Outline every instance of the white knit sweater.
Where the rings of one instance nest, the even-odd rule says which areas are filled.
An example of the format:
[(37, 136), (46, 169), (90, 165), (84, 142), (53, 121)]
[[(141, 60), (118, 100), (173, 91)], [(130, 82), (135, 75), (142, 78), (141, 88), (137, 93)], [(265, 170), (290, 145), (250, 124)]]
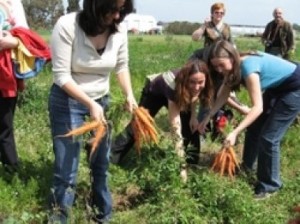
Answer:
[(55, 25), (51, 38), (51, 47), (54, 81), (58, 86), (62, 86), (73, 79), (87, 95), (94, 99), (100, 98), (109, 92), (109, 81), (110, 73), (114, 70), (116, 74), (126, 71), (128, 71), (128, 50), (127, 31), (120, 28), (120, 31), (110, 36), (108, 40), (104, 52), (100, 56), (77, 22), (77, 13), (71, 13), (61, 17)]

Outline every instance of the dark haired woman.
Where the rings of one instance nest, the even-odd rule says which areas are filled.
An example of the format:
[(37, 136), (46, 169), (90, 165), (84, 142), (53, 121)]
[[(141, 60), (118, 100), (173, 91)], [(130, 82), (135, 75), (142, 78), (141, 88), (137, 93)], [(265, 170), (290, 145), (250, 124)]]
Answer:
[[(179, 141), (176, 148), (179, 154), (183, 155), (182, 146), (181, 148), (182, 143), (185, 148), (191, 143), (193, 150), (187, 152), (187, 164), (197, 164), (198, 162), (200, 147), (199, 132), (196, 130), (198, 125), (197, 116), (194, 110), (195, 105), (200, 102), (202, 105), (209, 106), (212, 95), (212, 84), (206, 63), (197, 59), (188, 61), (181, 69), (165, 72), (160, 74), (148, 76), (148, 79), (142, 93), (140, 101), (140, 105), (149, 110), (150, 115), (154, 117), (163, 106), (168, 107), (168, 112), (170, 125), (173, 132)], [(115, 141), (113, 141), (111, 152), (111, 162), (119, 165), (123, 158), (132, 147), (134, 143), (134, 139), (130, 123), (123, 132), (116, 137)]]
[(243, 155), (243, 166), (249, 169), (254, 169), (254, 165), (257, 158), (257, 176), (258, 182), (255, 188), (255, 199), (263, 199), (278, 191), (282, 186), (282, 182), (280, 176), (280, 143), (287, 130), (300, 111), (300, 66), (275, 56), (261, 52), (246, 53), (240, 54), (228, 41), (220, 41), (212, 44), (208, 57), (208, 64), (215, 70), (224, 76), (223, 82), (217, 99), (212, 107), (210, 113), (199, 126), (199, 131), (203, 132), (209, 120), (226, 101), (232, 89), (238, 88), (240, 84), (244, 84), (248, 92), (252, 105), (251, 109), (240, 123), (227, 135), (226, 139), (231, 145), (235, 144), (238, 135), (247, 128), (245, 139)]
[[(52, 214), (49, 221), (67, 222), (68, 210), (73, 206), (82, 138), (65, 138), (57, 137), (83, 124), (87, 115), (93, 120), (105, 120), (105, 112), (108, 108), (109, 98), (109, 78), (111, 71), (115, 71), (121, 88), (126, 98), (127, 109), (132, 112), (132, 107), (137, 105), (132, 92), (128, 63), (128, 54), (127, 31), (120, 28), (119, 24), (125, 16), (133, 11), (133, 2), (129, 0), (84, 0), (82, 11), (65, 15), (60, 18), (54, 28), (51, 39), (54, 84), (51, 89), (49, 99), (49, 113), (53, 142), (53, 149), (55, 154), (53, 184), (51, 193), (51, 202)], [(92, 180), (92, 205), (97, 212), (95, 219), (99, 222), (104, 222), (110, 219), (112, 208), (111, 196), (107, 184), (107, 173), (109, 162), (110, 140), (110, 130), (108, 130), (100, 143), (97, 151), (91, 161), (90, 165)]]

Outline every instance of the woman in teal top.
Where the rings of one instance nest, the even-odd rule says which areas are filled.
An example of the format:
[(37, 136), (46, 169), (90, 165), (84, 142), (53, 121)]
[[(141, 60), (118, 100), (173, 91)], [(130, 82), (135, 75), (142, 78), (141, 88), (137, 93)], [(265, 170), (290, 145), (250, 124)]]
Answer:
[(208, 116), (199, 125), (199, 131), (203, 133), (210, 117), (214, 115), (218, 110), (226, 101), (229, 95), (230, 91), (238, 89), (242, 83), (247, 89), (252, 106), (250, 110), (241, 122), (227, 135), (225, 140), (234, 146), (237, 136), (246, 128), (243, 156), (243, 168), (254, 169), (254, 164), (257, 158), (257, 177), (258, 181), (255, 187), (255, 198), (259, 199), (264, 198), (277, 191), (283, 186), (280, 177), (280, 143), (282, 138), (300, 110), (300, 67), (290, 62), (275, 56), (260, 52), (241, 54), (228, 42), (224, 41), (219, 41), (212, 45), (208, 58), (208, 64), (210, 67), (223, 75), (224, 79), (217, 98)]

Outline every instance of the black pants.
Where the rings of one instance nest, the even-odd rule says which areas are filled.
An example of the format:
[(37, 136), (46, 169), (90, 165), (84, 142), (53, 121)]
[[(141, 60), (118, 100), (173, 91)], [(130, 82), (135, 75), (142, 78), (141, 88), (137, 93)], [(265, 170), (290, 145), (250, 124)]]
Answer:
[[(200, 140), (198, 132), (192, 133), (189, 126), (189, 122), (191, 117), (191, 112), (181, 112), (180, 114), (182, 130), (181, 131), (183, 137), (183, 141), (185, 150), (190, 143), (193, 147), (186, 152), (187, 156), (186, 161), (191, 164), (197, 164), (199, 159), (200, 145)], [(111, 162), (115, 164), (119, 164), (125, 156), (130, 150), (133, 147), (134, 143), (133, 131), (132, 130), (131, 123), (129, 123), (123, 132), (118, 135), (112, 143), (111, 150), (111, 154), (110, 158)], [(144, 87), (140, 101), (139, 106), (143, 106), (144, 108), (148, 109), (150, 115), (153, 117), (157, 114), (162, 107), (168, 107), (168, 102), (167, 98), (161, 95), (156, 95), (152, 93), (149, 89), (149, 83)]]
[(18, 157), (17, 154), (15, 141), (13, 129), (13, 121), (15, 109), (16, 107), (17, 97), (2, 97), (0, 94), (0, 158), (3, 165), (17, 165), (18, 161)]

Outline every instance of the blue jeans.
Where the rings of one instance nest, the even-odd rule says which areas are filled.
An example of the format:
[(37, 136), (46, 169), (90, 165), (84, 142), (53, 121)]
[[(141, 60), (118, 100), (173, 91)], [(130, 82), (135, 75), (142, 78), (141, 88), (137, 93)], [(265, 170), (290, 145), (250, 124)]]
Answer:
[[(82, 144), (82, 137), (57, 137), (66, 133), (70, 130), (81, 126), (85, 120), (86, 116), (89, 116), (89, 110), (83, 105), (72, 98), (56, 85), (53, 85), (49, 97), (49, 113), (53, 142), (53, 148), (55, 156), (54, 167), (54, 173), (52, 191), (50, 198), (51, 208), (58, 207), (64, 217), (68, 217), (68, 209), (70, 209), (74, 201), (79, 161), (80, 161), (80, 151)], [(109, 219), (112, 211), (112, 201), (110, 192), (108, 188), (107, 180), (109, 163), (109, 155), (111, 140), (111, 131), (110, 127), (106, 134), (102, 139), (90, 163), (90, 166), (92, 178), (92, 198), (93, 204), (99, 211), (97, 218), (104, 221)], [(109, 100), (109, 96), (105, 96), (96, 101), (103, 106), (104, 111), (108, 109)]]
[(290, 126), (300, 111), (300, 90), (296, 90), (275, 95), (271, 91), (266, 91), (263, 96), (264, 109), (262, 113), (251, 126), (249, 126), (246, 132), (243, 157), (243, 163), (247, 168), (254, 169), (254, 164), (257, 158), (257, 175), (258, 183), (256, 187), (256, 191), (273, 192), (278, 190), (282, 185), (280, 174), (280, 143), (289, 126)]

